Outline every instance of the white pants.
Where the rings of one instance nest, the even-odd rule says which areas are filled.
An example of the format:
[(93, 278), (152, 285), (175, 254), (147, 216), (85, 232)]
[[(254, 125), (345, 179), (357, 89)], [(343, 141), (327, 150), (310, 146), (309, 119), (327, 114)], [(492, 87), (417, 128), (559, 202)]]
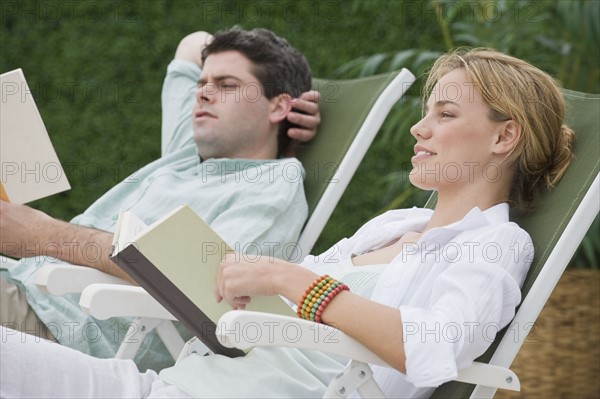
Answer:
[(0, 326), (0, 398), (169, 398), (186, 398), (190, 397), (176, 387), (167, 384), (160, 380), (153, 370), (141, 374), (132, 360), (118, 359), (98, 359), (61, 345), (28, 334), (5, 328)]

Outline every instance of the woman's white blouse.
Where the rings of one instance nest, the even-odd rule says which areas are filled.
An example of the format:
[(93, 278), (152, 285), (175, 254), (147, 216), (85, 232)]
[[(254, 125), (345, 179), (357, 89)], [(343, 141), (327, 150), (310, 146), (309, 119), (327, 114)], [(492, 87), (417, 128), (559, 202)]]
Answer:
[[(475, 207), (460, 221), (425, 232), (416, 244), (407, 246), (382, 272), (375, 286), (371, 299), (380, 303), (398, 308), (403, 324), (403, 338), (406, 357), (406, 376), (390, 368), (373, 366), (376, 380), (389, 397), (400, 392), (406, 397), (420, 396), (423, 387), (434, 387), (456, 378), (458, 370), (468, 366), (489, 347), (497, 332), (510, 322), (521, 299), (520, 290), (533, 257), (533, 246), (530, 236), (517, 225), (508, 220), (508, 204), (500, 204), (483, 211)], [(340, 262), (352, 254), (362, 253), (382, 247), (409, 231), (423, 231), (433, 212), (427, 209), (413, 208), (390, 211), (368, 222), (351, 237), (341, 241), (320, 256), (308, 256), (302, 264), (317, 273), (323, 264)]]

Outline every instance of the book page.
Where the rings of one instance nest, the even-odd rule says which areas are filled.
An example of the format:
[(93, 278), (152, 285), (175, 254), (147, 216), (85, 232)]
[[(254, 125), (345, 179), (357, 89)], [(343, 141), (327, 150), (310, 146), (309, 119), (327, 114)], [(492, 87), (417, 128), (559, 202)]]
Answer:
[[(212, 228), (207, 224), (188, 206), (178, 208), (163, 220), (153, 224), (134, 241), (141, 253), (172, 282), (214, 322), (216, 323), (221, 315), (233, 309), (225, 301), (217, 303), (214, 296), (214, 286), (219, 265), (225, 253), (231, 250)], [(247, 309), (257, 311), (275, 313), (293, 316), (295, 312), (278, 296), (271, 297), (253, 297)]]
[(139, 235), (149, 226), (131, 211), (125, 211), (121, 210), (118, 219), (113, 239), (113, 244), (112, 254), (117, 253), (133, 242), (134, 239)]
[(67, 177), (59, 161), (21, 69), (17, 69), (0, 75), (0, 155), (2, 170), (1, 189), (2, 199), (17, 203), (26, 203), (70, 189)]

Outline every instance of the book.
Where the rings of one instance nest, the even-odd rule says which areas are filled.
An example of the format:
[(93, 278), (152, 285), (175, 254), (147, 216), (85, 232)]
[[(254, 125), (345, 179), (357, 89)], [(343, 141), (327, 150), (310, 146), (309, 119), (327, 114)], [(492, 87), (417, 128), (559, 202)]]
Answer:
[[(226, 312), (233, 309), (225, 300), (217, 304), (214, 294), (215, 283), (219, 265), (225, 254), (233, 251), (217, 233), (192, 209), (185, 204), (176, 208), (160, 219), (148, 226), (131, 212), (122, 212), (119, 217), (113, 241), (111, 260), (118, 265), (174, 316), (213, 352), (231, 357), (244, 355), (243, 351), (222, 346), (215, 335), (217, 320)], [(295, 312), (279, 295), (271, 297), (253, 297), (246, 309), (294, 316)]]
[(23, 73), (20, 68), (0, 75), (1, 104), (0, 109), (0, 155), (1, 163), (0, 198), (5, 201), (23, 204), (71, 189), (70, 184), (57, 156)]

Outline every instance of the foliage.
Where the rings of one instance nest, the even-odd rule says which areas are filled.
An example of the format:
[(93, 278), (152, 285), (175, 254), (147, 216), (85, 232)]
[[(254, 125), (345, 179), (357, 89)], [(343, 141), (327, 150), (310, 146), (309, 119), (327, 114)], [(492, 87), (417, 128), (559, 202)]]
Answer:
[[(420, 79), (386, 120), (376, 144), (383, 147), (392, 146), (399, 149), (407, 160), (412, 153), (413, 140), (408, 133), (410, 127), (420, 118), (419, 89), (427, 66), (442, 52), (461, 46), (494, 48), (529, 61), (555, 76), (566, 88), (595, 93), (600, 92), (600, 52), (598, 46), (600, 35), (600, 1), (527, 1), (505, 0), (465, 1), (431, 0), (425, 6), (425, 11), (419, 14), (421, 18), (437, 24), (437, 32), (423, 31), (422, 36), (433, 33), (444, 38), (428, 46), (421, 45), (389, 52), (361, 56), (339, 67), (335, 73), (345, 77), (364, 76), (405, 67), (414, 72)], [(406, 178), (407, 169), (388, 173), (380, 179), (380, 184), (388, 187), (383, 199), (387, 202), (380, 210), (424, 204), (423, 196), (419, 195)], [(571, 263), (596, 268), (600, 261), (600, 229), (597, 217)], [(360, 12), (376, 7), (376, 3), (362, 0), (354, 0), (354, 11)], [(407, 2), (406, 12), (415, 15), (413, 3)]]
[[(190, 32), (201, 30), (213, 32), (237, 25), (247, 29), (265, 27), (286, 38), (307, 56), (315, 77), (330, 78), (339, 65), (363, 54), (392, 51), (398, 40), (388, 34), (388, 27), (394, 25), (402, 7), (401, 3), (383, 1), (378, 6), (355, 15), (347, 2), (340, 0), (315, 1), (229, 0), (200, 0), (186, 1), (150, 0), (114, 1), (86, 0), (74, 2), (62, 1), (3, 0), (0, 5), (0, 71), (4, 72), (17, 68), (23, 69), (59, 157), (66, 168), (73, 188), (67, 192), (31, 204), (55, 217), (68, 220), (83, 211), (97, 198), (131, 173), (160, 155), (160, 93), (164, 73), (180, 39)], [(342, 200), (350, 206), (331, 223), (324, 242), (331, 243), (352, 232), (380, 206), (378, 192), (371, 192)], [(355, 180), (365, 187), (391, 167), (371, 151), (368, 162), (358, 170)], [(414, 22), (396, 28), (411, 37), (418, 28)]]
[[(69, 175), (72, 190), (32, 204), (58, 218), (70, 219), (85, 209), (97, 198), (129, 174), (160, 155), (160, 91), (165, 69), (181, 37), (196, 30), (216, 31), (238, 25), (244, 28), (266, 27), (286, 38), (306, 55), (316, 76), (322, 78), (352, 77), (407, 67), (419, 77), (437, 55), (456, 45), (478, 45), (495, 46), (535, 63), (563, 80), (568, 88), (598, 93), (598, 1), (480, 1), (322, 0), (178, 0), (84, 0), (76, 2), (49, 0), (3, 0), (0, 4), (0, 72), (23, 68), (53, 143)], [(351, 234), (364, 222), (387, 208), (424, 203), (424, 194), (406, 187), (406, 171), (412, 143), (408, 130), (420, 116), (420, 78), (400, 103), (395, 107), (355, 175), (318, 242), (316, 252)]]

